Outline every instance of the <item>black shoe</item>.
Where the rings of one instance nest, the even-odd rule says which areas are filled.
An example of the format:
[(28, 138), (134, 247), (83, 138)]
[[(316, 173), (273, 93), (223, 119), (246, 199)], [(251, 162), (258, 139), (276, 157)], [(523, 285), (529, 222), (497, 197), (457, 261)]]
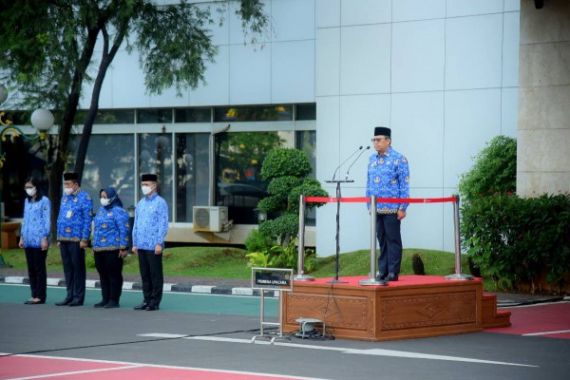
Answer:
[(56, 306), (64, 306), (69, 305), (73, 301), (65, 299), (67, 300), (65, 300), (55, 303)]
[(104, 305), (105, 310), (106, 309), (115, 308), (119, 308), (120, 306), (118, 302), (114, 301), (111, 301)]
[(393, 273), (389, 273), (386, 279), (388, 280), (386, 281), (398, 281), (398, 275)]
[(378, 283), (377, 285), (384, 286), (388, 285), (388, 282), (382, 277), (378, 275), (375, 277), (375, 281), (379, 282)]
[(70, 303), (69, 302), (68, 306), (73, 307), (79, 306), (83, 306), (83, 302), (80, 302), (74, 301)]
[(383, 273), (378, 273), (376, 276), (376, 280), (379, 281), (385, 281), (387, 277), (387, 275)]
[(95, 309), (96, 308), (100, 308), (104, 307), (107, 303), (107, 301), (101, 301), (101, 302), (94, 304)]
[(148, 305), (145, 310), (148, 311), (154, 311), (159, 310), (159, 306), (155, 305)]
[(149, 305), (146, 303), (145, 302), (141, 303), (141, 304), (134, 307), (134, 310), (146, 310), (146, 309)]

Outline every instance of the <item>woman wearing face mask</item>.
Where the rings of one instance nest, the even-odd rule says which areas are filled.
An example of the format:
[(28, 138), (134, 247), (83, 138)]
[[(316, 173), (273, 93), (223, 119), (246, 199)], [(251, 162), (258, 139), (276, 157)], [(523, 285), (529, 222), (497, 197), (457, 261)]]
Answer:
[(123, 259), (127, 254), (129, 224), (128, 221), (129, 217), (127, 212), (122, 207), (122, 203), (113, 187), (109, 187), (100, 191), (100, 207), (94, 219), (94, 231), (93, 248), (96, 268), (100, 276), (100, 280), (102, 295), (102, 300), (93, 306), (97, 308), (115, 308), (119, 307), (119, 300), (121, 293), (123, 281), (122, 273)]
[(46, 265), (46, 261), (50, 231), (50, 213), (51, 207), (49, 199), (41, 194), (38, 187), (38, 181), (34, 178), (29, 178), (25, 183), (25, 191), (27, 195), (24, 208), (24, 216), (22, 224), (19, 246), (25, 249), (26, 258), (31, 291), (31, 298), (24, 303), (27, 304), (44, 304), (46, 299), (46, 288), (47, 284)]

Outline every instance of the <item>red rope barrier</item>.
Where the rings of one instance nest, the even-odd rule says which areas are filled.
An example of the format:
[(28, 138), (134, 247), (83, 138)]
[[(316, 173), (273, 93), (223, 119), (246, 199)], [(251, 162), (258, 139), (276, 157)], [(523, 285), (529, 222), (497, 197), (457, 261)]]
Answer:
[[(376, 203), (432, 203), (455, 202), (457, 198), (456, 196), (449, 196), (451, 197), (433, 198), (376, 198)], [(331, 197), (306, 197), (305, 200), (306, 203), (336, 203), (338, 198)], [(370, 202), (370, 197), (341, 197), (340, 200), (341, 203), (366, 203)]]

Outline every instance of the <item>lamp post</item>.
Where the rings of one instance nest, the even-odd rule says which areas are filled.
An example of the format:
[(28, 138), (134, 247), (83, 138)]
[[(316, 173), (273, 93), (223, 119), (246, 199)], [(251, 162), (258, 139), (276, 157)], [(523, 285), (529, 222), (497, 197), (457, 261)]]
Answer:
[[(6, 136), (11, 136), (11, 138), (21, 137), (25, 140), (34, 141), (36, 137), (28, 137), (17, 127), (13, 125), (11, 120), (7, 119), (3, 119), (5, 112), (0, 112), (0, 168), (2, 168), (5, 160), (2, 150), (2, 142), (6, 140)], [(54, 116), (48, 109), (36, 109), (31, 116), (31, 123), (37, 132), (37, 136), (40, 141), (44, 139), (48, 130), (54, 125)], [(0, 104), (4, 103), (8, 96), (8, 92), (5, 86), (0, 85)], [(0, 251), (0, 267), (7, 266)], [(0, 218), (0, 225), (3, 221), (4, 215), (2, 214)], [(0, 203), (2, 203), (2, 193), (0, 190)]]

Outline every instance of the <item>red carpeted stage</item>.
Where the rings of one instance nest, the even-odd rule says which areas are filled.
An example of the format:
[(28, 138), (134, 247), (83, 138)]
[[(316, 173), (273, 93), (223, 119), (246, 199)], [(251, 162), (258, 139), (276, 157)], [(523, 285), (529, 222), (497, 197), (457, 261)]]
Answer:
[(283, 313), (283, 331), (291, 332), (299, 329), (298, 317), (315, 318), (325, 322), (327, 332), (339, 338), (343, 338), (376, 341), (446, 335), (479, 331), (485, 328), (509, 326), (510, 312), (497, 312), (496, 297), (490, 294), (484, 294), (482, 281), (478, 279), (463, 281), (448, 280), (441, 276), (422, 276), (410, 275), (400, 277), (398, 282), (390, 282), (388, 286), (360, 286), (359, 281), (367, 277), (340, 277), (345, 283), (330, 284), (330, 278), (318, 279), (314, 281), (294, 281), (293, 292), (284, 292), (282, 301)]

